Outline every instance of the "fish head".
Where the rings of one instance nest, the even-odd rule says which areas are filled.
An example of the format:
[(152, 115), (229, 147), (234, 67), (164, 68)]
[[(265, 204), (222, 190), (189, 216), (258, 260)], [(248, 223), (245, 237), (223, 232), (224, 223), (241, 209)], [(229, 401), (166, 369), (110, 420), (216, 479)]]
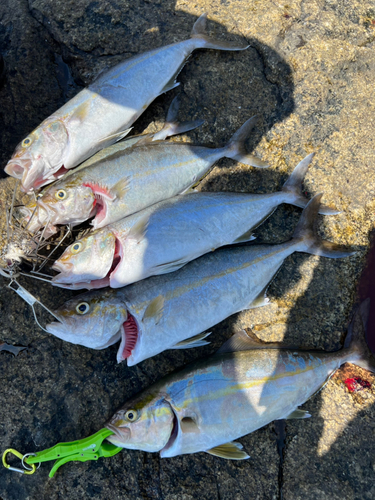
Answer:
[(52, 281), (56, 283), (71, 283), (88, 282), (106, 277), (111, 268), (115, 251), (116, 238), (111, 230), (107, 228), (94, 231), (91, 233), (70, 245), (51, 268), (61, 273), (54, 277)]
[(57, 228), (52, 225), (53, 224), (48, 224), (48, 214), (42, 207), (37, 204), (37, 198), (39, 197), (43, 196), (39, 193), (38, 197), (30, 200), (26, 205), (16, 207), (15, 212), (18, 218), (21, 222), (23, 227), (27, 226), (27, 230), (31, 233), (34, 234), (46, 225), (48, 225), (44, 233), (44, 239), (46, 239), (57, 232)]
[(162, 450), (167, 444), (173, 434), (175, 423), (175, 418), (174, 413), (169, 403), (158, 393), (153, 394), (152, 388), (127, 402), (110, 420), (105, 426), (115, 433), (107, 438), (113, 444), (122, 448), (141, 450), (151, 452), (156, 452)]
[(77, 224), (86, 220), (91, 217), (96, 203), (95, 196), (91, 188), (83, 185), (78, 179), (72, 180), (70, 176), (51, 185), (37, 201), (39, 206), (46, 211), (52, 224), (67, 224), (72, 223)]
[(52, 116), (46, 120), (20, 143), (18, 144), (12, 157), (7, 164), (4, 171), (9, 175), (21, 180), (21, 189), (25, 192), (29, 192), (54, 180), (55, 176), (54, 174), (64, 166), (64, 160), (67, 156), (69, 145), (69, 136), (67, 130), (63, 121)]
[(89, 292), (79, 295), (68, 301), (53, 313), (60, 321), (51, 323), (46, 326), (47, 331), (61, 339), (73, 343), (95, 349), (103, 349), (117, 342), (120, 338), (123, 324), (127, 318), (127, 311), (126, 306), (115, 291), (110, 289), (102, 289)]

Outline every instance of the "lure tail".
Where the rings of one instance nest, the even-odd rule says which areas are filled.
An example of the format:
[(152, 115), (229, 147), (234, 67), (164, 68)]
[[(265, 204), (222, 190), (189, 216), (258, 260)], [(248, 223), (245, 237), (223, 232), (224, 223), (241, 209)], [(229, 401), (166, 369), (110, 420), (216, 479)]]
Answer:
[(207, 14), (205, 13), (198, 18), (194, 25), (192, 29), (191, 36), (192, 39), (196, 39), (200, 42), (197, 48), (204, 48), (222, 50), (230, 51), (243, 50), (247, 49), (249, 46), (248, 44), (239, 46), (232, 42), (228, 42), (220, 40), (213, 39), (207, 35), (206, 30)]
[(323, 195), (322, 194), (318, 194), (308, 203), (301, 216), (293, 235), (293, 240), (300, 240), (301, 245), (297, 251), (318, 255), (330, 258), (340, 258), (353, 255), (357, 252), (349, 250), (345, 247), (319, 238), (316, 229), (317, 216), (321, 207), (320, 201)]
[(345, 341), (344, 348), (347, 348), (352, 352), (348, 360), (364, 369), (368, 370), (375, 373), (375, 359), (370, 350), (366, 342), (366, 332), (370, 309), (370, 300), (369, 298), (360, 304), (360, 305), (354, 315), (348, 329), (348, 333)]
[(246, 121), (236, 132), (232, 137), (229, 142), (225, 149), (223, 156), (236, 160), (247, 165), (256, 167), (261, 168), (265, 168), (269, 165), (263, 161), (255, 156), (250, 154), (247, 154), (245, 148), (245, 142), (258, 120), (257, 116), (253, 116), (253, 117)]
[[(314, 152), (307, 156), (297, 165), (288, 179), (283, 186), (281, 190), (285, 195), (285, 202), (302, 208), (305, 208), (309, 201), (302, 193), (302, 184), (309, 166), (314, 156)], [(320, 205), (319, 213), (326, 215), (333, 215), (341, 213), (335, 209), (325, 205)]]

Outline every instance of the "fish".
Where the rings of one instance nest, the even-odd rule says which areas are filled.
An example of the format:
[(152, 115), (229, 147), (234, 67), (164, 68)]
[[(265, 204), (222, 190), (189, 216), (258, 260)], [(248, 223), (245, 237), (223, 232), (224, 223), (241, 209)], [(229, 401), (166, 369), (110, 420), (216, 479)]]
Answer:
[(117, 355), (117, 362), (126, 360), (129, 367), (169, 349), (182, 349), (206, 345), (207, 330), (224, 319), (243, 310), (266, 305), (269, 301), (265, 293), (267, 287), (287, 257), (297, 251), (333, 258), (347, 257), (356, 253), (339, 245), (320, 239), (313, 231), (320, 205), (322, 193), (312, 198), (303, 211), (291, 240), (281, 244), (271, 245), (257, 245), (224, 248), (203, 256), (171, 274), (155, 276), (119, 289), (106, 288), (87, 292), (72, 298), (53, 313), (60, 321), (48, 324), (45, 330), (61, 339), (95, 349), (102, 349), (111, 341), (121, 340)]
[[(199, 119), (180, 123), (177, 117), (180, 105), (180, 95), (177, 95), (172, 101), (167, 112), (166, 121), (162, 129), (154, 133), (141, 134), (128, 137), (100, 151), (87, 160), (74, 170), (76, 172), (81, 170), (103, 160), (107, 157), (131, 147), (140, 142), (142, 143), (156, 141), (161, 141), (171, 136), (180, 134), (196, 128), (203, 124), (204, 120)], [(31, 233), (35, 233), (45, 227), (44, 235), (45, 239), (59, 231), (51, 222), (50, 211), (45, 210), (37, 201), (46, 193), (48, 187), (44, 187), (37, 195), (33, 192), (28, 203), (22, 206), (17, 207), (18, 211), (21, 215), (21, 224), (27, 227)], [(78, 225), (71, 221), (71, 227)]]
[(129, 128), (156, 97), (178, 86), (177, 77), (192, 52), (202, 48), (234, 51), (247, 49), (249, 45), (241, 45), (212, 39), (206, 35), (206, 24), (207, 14), (202, 14), (194, 24), (190, 39), (148, 51), (128, 59), (99, 75), (97, 79), (45, 120), (17, 146), (13, 155), (5, 168), (6, 173), (21, 180), (23, 191), (29, 192), (50, 183), (100, 150), (109, 146), (125, 136), (128, 132)]
[[(219, 193), (200, 192), (188, 194), (165, 200), (103, 228), (89, 233), (69, 246), (51, 268), (60, 273), (52, 279), (52, 284), (74, 284), (74, 289), (86, 288), (90, 289), (108, 286), (118, 288), (152, 276), (171, 272), (179, 269), (189, 262), (224, 245), (254, 240), (253, 230), (271, 214), (280, 203), (290, 203), (304, 208), (309, 200), (302, 195), (301, 185), (314, 154), (310, 154), (299, 163), (280, 191), (271, 194)], [(337, 215), (338, 211), (328, 207), (321, 206), (320, 213)]]
[(48, 214), (51, 224), (78, 224), (94, 216), (91, 224), (94, 229), (98, 229), (163, 200), (185, 192), (197, 183), (201, 177), (205, 175), (219, 159), (225, 157), (234, 159), (245, 164), (261, 168), (269, 165), (254, 156), (246, 153), (244, 143), (257, 121), (257, 117), (252, 117), (243, 124), (232, 137), (226, 147), (210, 148), (178, 142), (169, 142), (161, 141), (138, 143), (131, 147), (113, 154), (87, 167), (74, 171), (48, 188), (37, 202)]
[(336, 370), (344, 363), (349, 362), (375, 373), (375, 361), (364, 340), (365, 327), (368, 314), (367, 300), (360, 308), (350, 325), (344, 348), (335, 352), (301, 350), (284, 348), (279, 344), (268, 344), (257, 341), (243, 330), (237, 333), (212, 356), (198, 361), (160, 380), (124, 404), (105, 425), (113, 434), (106, 438), (114, 445), (125, 448), (159, 453), (162, 458), (194, 453), (203, 452), (226, 459), (241, 460), (250, 458), (242, 445), (235, 440), (279, 419), (305, 419), (311, 417), (308, 411), (298, 408), (323, 387)]

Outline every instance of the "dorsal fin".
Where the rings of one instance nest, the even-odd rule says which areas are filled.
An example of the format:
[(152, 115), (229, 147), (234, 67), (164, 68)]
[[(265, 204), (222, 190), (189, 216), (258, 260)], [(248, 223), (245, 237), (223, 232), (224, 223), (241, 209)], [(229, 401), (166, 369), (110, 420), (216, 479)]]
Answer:
[(249, 336), (245, 330), (239, 330), (220, 347), (216, 354), (222, 354), (232, 352), (245, 351), (254, 349), (265, 348), (266, 343), (262, 341), (253, 335)]
[(216, 354), (220, 354), (252, 350), (259, 349), (275, 349), (304, 350), (303, 348), (298, 347), (290, 345), (286, 345), (281, 343), (273, 343), (265, 342), (256, 337), (252, 330), (249, 329), (245, 330), (241, 330), (237, 332), (226, 342), (220, 347)]

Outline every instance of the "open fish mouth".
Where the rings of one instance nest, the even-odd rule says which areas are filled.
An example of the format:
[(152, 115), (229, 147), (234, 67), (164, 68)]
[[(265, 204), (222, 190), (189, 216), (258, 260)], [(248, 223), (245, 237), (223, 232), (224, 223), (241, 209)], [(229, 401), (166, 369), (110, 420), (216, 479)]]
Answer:
[(52, 282), (54, 283), (58, 283), (69, 284), (72, 282), (70, 273), (72, 272), (73, 268), (74, 267), (72, 263), (63, 263), (55, 262), (52, 267), (52, 269), (60, 273), (52, 278)]
[(25, 171), (28, 172), (33, 162), (29, 159), (20, 159), (18, 160), (10, 160), (7, 164), (4, 170), (9, 175), (18, 179), (22, 179), (24, 176)]
[(60, 339), (74, 344), (98, 350), (104, 349), (115, 343), (119, 340), (120, 335), (119, 331), (112, 335), (109, 339), (102, 336), (99, 337), (94, 334), (91, 334), (91, 331), (86, 331), (78, 326), (67, 321), (66, 318), (61, 318), (61, 323), (57, 322), (53, 322), (46, 325), (46, 331)]
[(134, 348), (135, 348), (139, 335), (139, 327), (137, 322), (134, 317), (128, 312), (127, 320), (123, 324), (121, 331), (121, 342), (118, 350), (117, 357), (117, 362), (119, 363), (130, 357)]
[(115, 434), (108, 436), (107, 440), (111, 442), (113, 444), (120, 447), (122, 446), (129, 441), (130, 437), (130, 429), (127, 427), (117, 427), (117, 426), (107, 422), (106, 427), (110, 430)]

